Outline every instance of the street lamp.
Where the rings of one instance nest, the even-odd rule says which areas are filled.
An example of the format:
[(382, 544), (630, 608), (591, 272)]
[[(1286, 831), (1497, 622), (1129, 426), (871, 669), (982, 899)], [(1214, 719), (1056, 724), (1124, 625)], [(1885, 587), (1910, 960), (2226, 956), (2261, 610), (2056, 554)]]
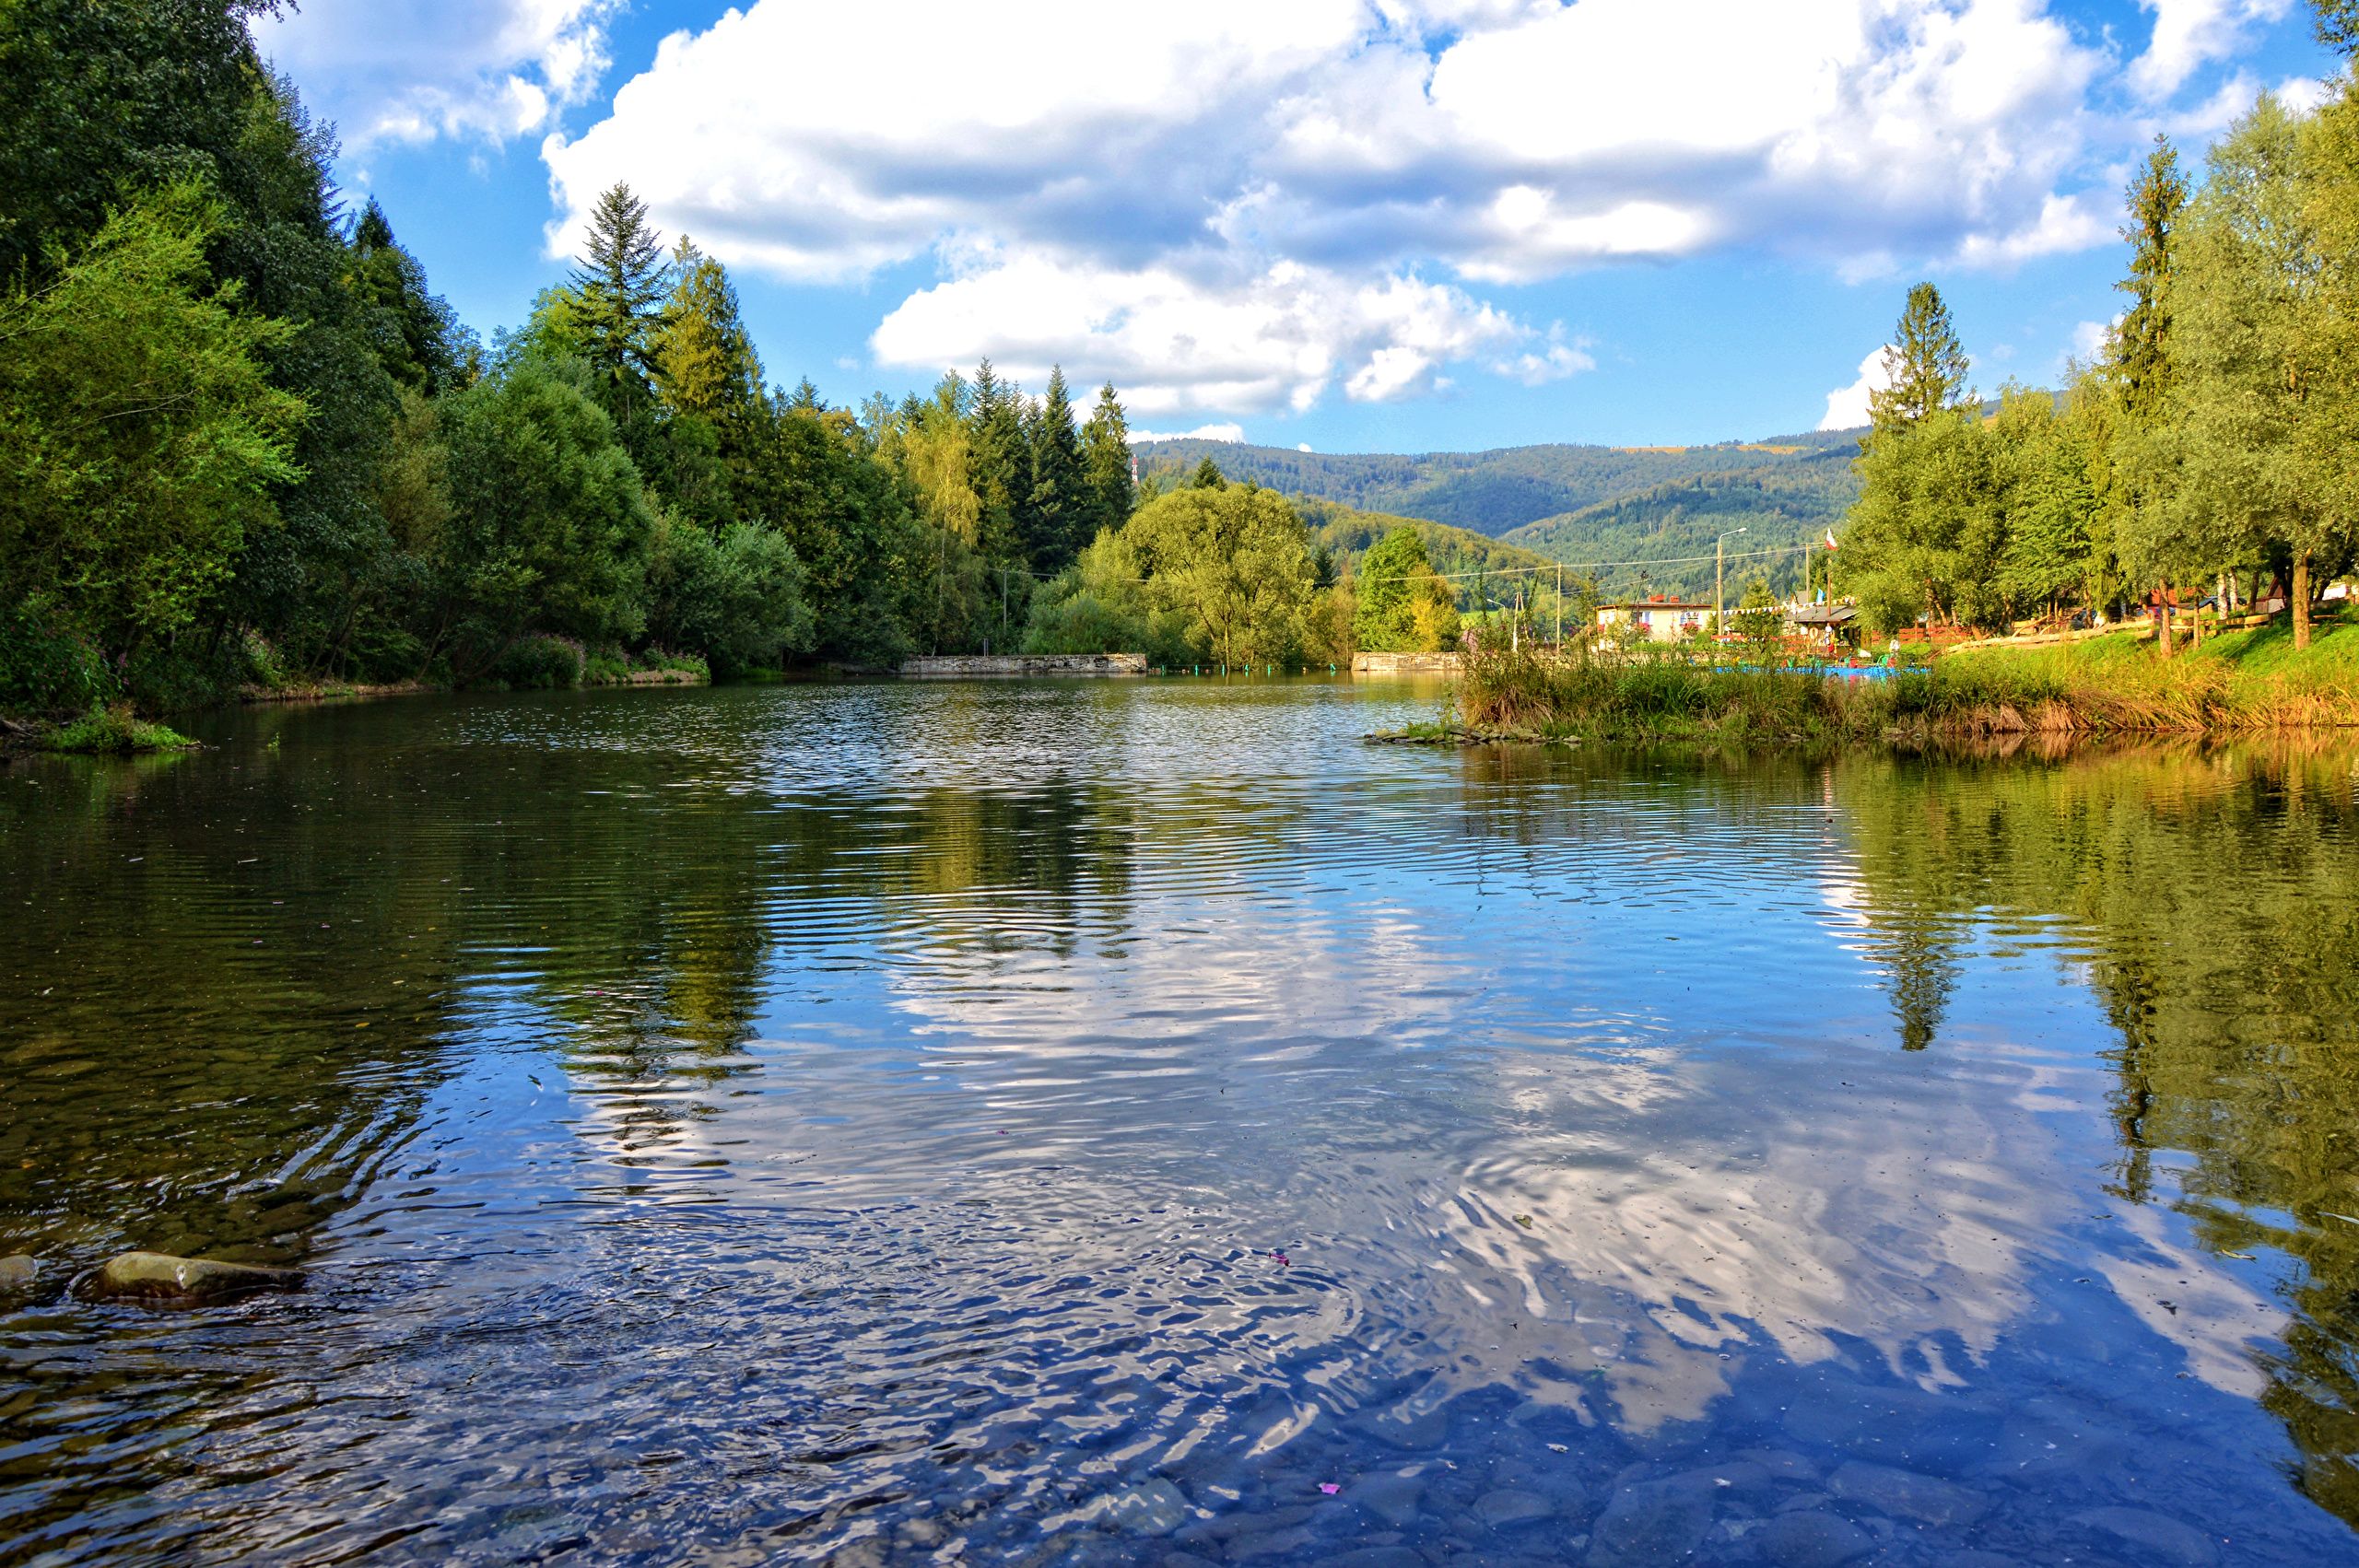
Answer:
[(1719, 534), (1716, 540), (1716, 595), (1714, 630), (1714, 638), (1716, 646), (1724, 628), (1724, 542), (1727, 538), (1744, 533), (1749, 531), (1745, 526)]

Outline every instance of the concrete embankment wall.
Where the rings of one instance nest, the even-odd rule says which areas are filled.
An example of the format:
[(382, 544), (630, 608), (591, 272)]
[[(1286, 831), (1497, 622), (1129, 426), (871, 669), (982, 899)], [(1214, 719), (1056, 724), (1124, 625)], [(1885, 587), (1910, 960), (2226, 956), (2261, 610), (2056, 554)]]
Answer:
[(1457, 675), (1461, 671), (1461, 656), (1456, 652), (1400, 652), (1363, 651), (1354, 656), (1350, 672), (1356, 676), (1392, 676), (1414, 674)]
[(916, 657), (904, 661), (899, 672), (906, 678), (1126, 676), (1144, 675), (1149, 669), (1144, 653), (1109, 653), (1091, 655), (978, 655)]

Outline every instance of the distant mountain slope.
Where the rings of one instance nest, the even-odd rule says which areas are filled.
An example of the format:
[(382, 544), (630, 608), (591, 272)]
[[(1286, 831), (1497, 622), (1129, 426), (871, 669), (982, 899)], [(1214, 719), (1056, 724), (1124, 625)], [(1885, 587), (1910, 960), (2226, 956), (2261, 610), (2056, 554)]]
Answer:
[(1425, 520), (1361, 510), (1322, 497), (1296, 496), (1288, 497), (1318, 542), (1325, 544), (1339, 556), (1356, 562), (1385, 535), (1402, 525), (1414, 528), (1424, 537), (1429, 560), (1437, 571), (1448, 576), (1474, 571), (1554, 571), (1555, 561), (1534, 551), (1463, 529)]
[(1839, 452), (1846, 462), (1856, 451), (1857, 432), (1811, 433), (1766, 440), (1675, 448), (1627, 448), (1564, 444), (1414, 455), (1306, 453), (1284, 449), (1197, 439), (1161, 442), (1138, 449), (1143, 472), (1187, 473), (1209, 456), (1225, 474), (1292, 494), (1324, 497), (1360, 509), (1430, 520), (1492, 536), (1684, 479), (1758, 468), (1772, 470)]
[[(1815, 452), (1788, 463), (1756, 466), (1678, 479), (1511, 530), (1501, 540), (1570, 564), (1664, 562), (1661, 565), (1601, 565), (1594, 574), (1609, 594), (1657, 592), (1708, 597), (1714, 579), (1713, 550), (1716, 537), (1743, 527), (1745, 534), (1728, 540), (1730, 593), (1758, 574), (1778, 591), (1800, 586), (1802, 555), (1793, 548), (1818, 540), (1843, 517), (1858, 496), (1859, 485), (1850, 464), (1854, 446)], [(1765, 559), (1755, 554), (1766, 549), (1781, 552)]]

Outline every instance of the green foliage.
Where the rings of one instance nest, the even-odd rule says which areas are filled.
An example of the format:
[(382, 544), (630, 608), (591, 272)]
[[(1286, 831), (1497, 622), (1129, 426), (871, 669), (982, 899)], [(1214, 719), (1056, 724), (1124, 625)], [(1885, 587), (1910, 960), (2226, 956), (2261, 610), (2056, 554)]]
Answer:
[(1306, 615), (1313, 594), (1310, 543), (1301, 520), (1281, 496), (1250, 486), (1178, 490), (1141, 507), (1121, 532), (1146, 579), (1146, 600), (1151, 611), (1180, 616), (1188, 640), (1210, 661), (1233, 665), (1292, 665), (1300, 661)]
[(570, 689), (584, 685), (590, 665), (582, 645), (575, 639), (539, 633), (517, 638), (499, 651), (484, 673), (484, 679), (513, 690)]
[(443, 403), (452, 515), (429, 563), (436, 623), (429, 641), (463, 681), (483, 671), (529, 629), (599, 642), (635, 636), (640, 629), (644, 556), (652, 521), (637, 473), (605, 414), (576, 383), (548, 368), (526, 361)]
[(1438, 651), (1455, 646), (1460, 629), (1454, 588), (1437, 575), (1427, 556), (1423, 535), (1413, 526), (1392, 530), (1359, 563), (1355, 577), (1356, 603), (1352, 629), (1358, 648), (1390, 651)]
[(1968, 399), (1966, 381), (1969, 365), (1946, 306), (1935, 286), (1927, 281), (1912, 287), (1882, 362), (1887, 385), (1870, 393), (1872, 429), (1877, 436), (1892, 434), (1962, 407)]
[[(0, 301), (0, 599), (34, 615), (49, 632), (13, 644), (10, 663), (30, 662), (36, 649), (86, 645), (108, 661), (128, 661), (183, 635), (217, 603), (245, 541), (277, 522), (271, 487), (300, 477), (290, 451), (307, 410), (296, 397), (271, 386), (262, 358), (293, 335), (284, 324), (239, 310), (239, 290), (206, 287), (204, 254), (224, 222), (220, 208), (185, 182), (113, 213), (77, 255), (62, 257), (39, 288), (18, 283)], [(85, 685), (76, 657), (59, 672), (21, 671), (0, 700), (17, 703)]]
[(1130, 515), (1134, 502), (1127, 418), (1113, 384), (1102, 385), (1095, 406), (1082, 430), (1083, 481), (1088, 499), (1085, 537), (1093, 539), (1102, 530), (1121, 527)]
[(41, 750), (57, 753), (128, 755), (194, 748), (198, 743), (164, 725), (134, 718), (128, 703), (121, 702), (109, 706), (93, 705), (80, 717), (41, 731), (35, 742)]
[(802, 565), (788, 542), (774, 531), (757, 523), (731, 523), (717, 535), (698, 525), (665, 512), (655, 519), (647, 577), (649, 597), (647, 632), (657, 647), (700, 649), (723, 676), (749, 668), (770, 666), (811, 646), (813, 616), (804, 599)]

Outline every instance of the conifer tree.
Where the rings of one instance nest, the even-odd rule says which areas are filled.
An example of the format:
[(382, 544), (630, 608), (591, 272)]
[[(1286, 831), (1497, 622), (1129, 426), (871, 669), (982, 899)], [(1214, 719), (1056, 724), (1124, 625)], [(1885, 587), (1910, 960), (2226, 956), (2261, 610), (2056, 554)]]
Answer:
[(724, 267), (683, 235), (673, 252), (671, 292), (651, 340), (651, 357), (658, 392), (668, 409), (706, 418), (720, 427), (746, 416), (761, 399), (763, 369), (742, 318), (737, 294)]
[(2124, 406), (2136, 417), (2149, 417), (2162, 407), (2173, 382), (2170, 349), (2171, 315), (2166, 295), (2171, 270), (2173, 240), (2189, 192), (2175, 150), (2166, 137), (2158, 135), (2142, 170), (2126, 193), (2130, 221), (2120, 232), (2132, 250), (2130, 275), (2116, 286), (2133, 300), (2115, 333), (2113, 357), (2119, 372)]
[(397, 242), (381, 205), (372, 196), (356, 222), (350, 240), (351, 268), (347, 285), (362, 307), (363, 324), (384, 369), (399, 385), (430, 395), (457, 388), (465, 337), (447, 302), (428, 291), (423, 266)]
[(1192, 477), (1191, 487), (1202, 489), (1220, 489), (1226, 487), (1226, 482), (1221, 471), (1208, 454), (1202, 459)]
[(1888, 386), (1871, 394), (1870, 404), (1873, 429), (1880, 434), (1896, 431), (1961, 405), (1966, 399), (1967, 360), (1954, 330), (1949, 310), (1934, 285), (1923, 281), (1911, 288), (1892, 345), (1885, 350), (1883, 361)]
[(1089, 541), (1094, 518), (1085, 486), (1083, 459), (1062, 369), (1053, 366), (1045, 395), (1035, 413), (1031, 433), (1032, 479), (1025, 544), (1035, 570), (1047, 574), (1061, 571)]
[(661, 305), (666, 289), (661, 238), (648, 221), (647, 209), (625, 183), (618, 182), (602, 193), (593, 212), (583, 254), (573, 270), (572, 282), (580, 301), (587, 354), (607, 410), (628, 427), (642, 413), (651, 397), (653, 335), (662, 320)]
[(1090, 537), (1104, 529), (1121, 527), (1133, 510), (1133, 490), (1126, 415), (1110, 380), (1101, 387), (1097, 403), (1082, 431), (1084, 477), (1091, 515)]
[(970, 439), (969, 480), (979, 501), (978, 544), (986, 560), (994, 566), (1022, 566), (1022, 544), (1017, 533), (1019, 514), (1029, 503), (1031, 485), (1030, 455), (1022, 427), (1019, 392), (1013, 384), (1000, 380), (987, 357), (980, 364), (973, 381), (968, 418)]

